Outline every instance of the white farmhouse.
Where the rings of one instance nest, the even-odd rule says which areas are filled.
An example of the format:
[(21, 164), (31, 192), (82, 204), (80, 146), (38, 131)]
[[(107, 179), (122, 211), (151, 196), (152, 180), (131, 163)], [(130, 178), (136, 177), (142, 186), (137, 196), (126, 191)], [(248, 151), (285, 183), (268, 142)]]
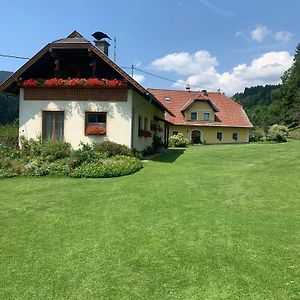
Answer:
[(36, 139), (39, 135), (48, 140), (64, 140), (71, 143), (72, 147), (76, 149), (81, 142), (88, 143), (109, 140), (140, 151), (152, 144), (154, 134), (160, 136), (163, 142), (167, 144), (168, 126), (164, 118), (166, 112), (173, 115), (171, 111), (111, 60), (108, 56), (108, 42), (104, 39), (96, 41), (94, 45), (77, 32), (75, 31), (66, 38), (49, 43), (0, 86), (0, 91), (19, 95), (20, 99), (19, 122), (19, 135), (28, 138)]

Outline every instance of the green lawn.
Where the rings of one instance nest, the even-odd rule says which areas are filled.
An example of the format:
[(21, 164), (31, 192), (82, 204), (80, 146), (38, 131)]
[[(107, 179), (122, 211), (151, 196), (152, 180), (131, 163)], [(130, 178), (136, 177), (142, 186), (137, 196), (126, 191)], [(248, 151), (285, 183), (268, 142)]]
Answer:
[(183, 150), (173, 150), (151, 162), (145, 163), (145, 168), (135, 174), (126, 177), (106, 179), (36, 178), (0, 179), (0, 299), (300, 299), (299, 281), (300, 207), (300, 140), (281, 144), (254, 144), (244, 145), (196, 146)]

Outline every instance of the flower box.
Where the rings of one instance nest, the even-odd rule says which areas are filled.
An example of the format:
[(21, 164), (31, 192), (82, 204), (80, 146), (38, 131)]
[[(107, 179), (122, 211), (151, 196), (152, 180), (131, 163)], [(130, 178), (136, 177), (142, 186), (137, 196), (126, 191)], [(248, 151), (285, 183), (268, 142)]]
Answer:
[(142, 137), (149, 138), (147, 137), (152, 137), (152, 135), (151, 131), (145, 130), (139, 130), (139, 136)]
[(106, 135), (106, 128), (98, 125), (89, 125), (91, 126), (87, 126), (85, 132), (86, 135)]
[(70, 78), (66, 79), (58, 78), (52, 78), (50, 79), (30, 79), (22, 81), (19, 85), (24, 88), (24, 100), (71, 100), (78, 101), (76, 100), (89, 101), (127, 101), (127, 81), (115, 79), (81, 78)]
[(45, 87), (49, 87), (53, 88), (54, 87), (58, 88), (65, 87), (106, 87), (111, 88), (126, 87), (128, 83), (124, 80), (114, 79), (109, 79), (87, 78), (89, 79), (83, 78), (69, 78), (65, 79), (59, 78), (52, 78), (50, 79), (31, 79), (25, 80), (19, 85), (22, 87), (34, 88)]

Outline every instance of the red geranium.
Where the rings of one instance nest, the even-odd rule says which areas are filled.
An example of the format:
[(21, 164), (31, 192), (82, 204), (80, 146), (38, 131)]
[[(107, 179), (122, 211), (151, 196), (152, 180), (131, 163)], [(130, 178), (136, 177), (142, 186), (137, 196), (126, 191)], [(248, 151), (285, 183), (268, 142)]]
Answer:
[(49, 79), (45, 80), (44, 84), (45, 86), (54, 87), (58, 87), (64, 85), (64, 80), (59, 78), (51, 78), (53, 79)]
[(65, 81), (65, 85), (70, 86), (75, 86), (82, 85), (83, 81), (82, 79), (78, 78), (70, 78)]
[(99, 78), (90, 78), (86, 80), (86, 85), (89, 86), (103, 86), (104, 84), (104, 82), (103, 81), (98, 79)]
[(30, 79), (23, 81), (23, 86), (26, 87), (37, 87), (41, 86), (50, 87), (73, 86), (77, 86), (81, 87), (82, 86), (95, 87), (99, 86), (110, 87), (119, 87), (126, 86), (126, 81), (121, 80), (117, 79), (109, 79), (111, 80), (105, 79), (91, 78), (87, 79), (83, 78), (70, 78), (66, 79), (56, 78), (50, 78), (52, 79), (47, 79), (45, 80), (41, 79), (35, 80), (37, 79)]
[(91, 125), (86, 128), (86, 134), (89, 135), (105, 135), (106, 133), (106, 128), (98, 125)]
[(37, 80), (33, 79), (29, 79), (24, 81), (23, 82), (23, 86), (28, 87), (37, 87), (39, 86), (39, 82)]
[(123, 81), (116, 79), (111, 79), (113, 80), (108, 80), (107, 82), (107, 86), (112, 87), (116, 87), (123, 86)]

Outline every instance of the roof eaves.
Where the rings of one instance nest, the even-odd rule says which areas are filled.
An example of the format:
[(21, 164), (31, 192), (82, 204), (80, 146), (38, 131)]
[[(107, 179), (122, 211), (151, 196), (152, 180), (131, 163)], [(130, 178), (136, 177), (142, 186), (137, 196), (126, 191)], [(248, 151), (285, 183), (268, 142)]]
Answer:
[(3, 92), (16, 80), (17, 80), (20, 75), (24, 72), (31, 66), (49, 50), (52, 43), (50, 43), (48, 44), (38, 52), (28, 61), (14, 73), (5, 81), (0, 85), (0, 91)]

